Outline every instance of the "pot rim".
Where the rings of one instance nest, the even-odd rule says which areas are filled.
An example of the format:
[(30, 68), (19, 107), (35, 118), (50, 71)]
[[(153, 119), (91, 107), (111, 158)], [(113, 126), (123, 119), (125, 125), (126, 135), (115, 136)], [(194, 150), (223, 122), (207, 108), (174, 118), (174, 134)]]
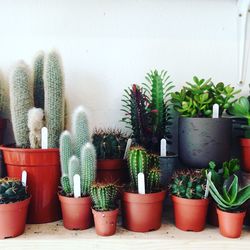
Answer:
[(250, 147), (250, 138), (248, 138), (240, 137), (240, 145), (243, 147)]
[(28, 203), (29, 204), (32, 197), (30, 194), (29, 197), (26, 198), (26, 199), (19, 201), (11, 203), (4, 204), (0, 204), (0, 210), (15, 210), (15, 207), (25, 207), (26, 203)]
[(100, 213), (105, 214), (109, 214), (118, 213), (119, 209), (120, 208), (112, 209), (114, 210), (103, 211), (99, 211), (95, 209), (92, 207), (91, 208), (92, 212), (95, 213), (102, 214)]
[(76, 205), (81, 204), (92, 204), (92, 201), (90, 196), (80, 197), (79, 198), (69, 197), (62, 195), (58, 192), (57, 194), (58, 194), (59, 199), (61, 203), (68, 204)]
[(38, 148), (40, 149), (24, 148), (18, 148), (10, 147), (2, 145), (0, 145), (0, 150), (11, 152), (18, 152), (23, 153), (21, 152), (30, 153), (37, 153), (54, 152), (59, 152), (59, 148), (52, 148), (46, 149), (42, 149)]
[(221, 117), (214, 119), (216, 118), (208, 117), (184, 117), (180, 116), (179, 119), (197, 119), (197, 120), (199, 119), (206, 120), (204, 119), (209, 120), (214, 120), (216, 121), (221, 120), (225, 120), (223, 121), (227, 120), (231, 120), (234, 118), (230, 117)]
[(209, 204), (210, 200), (209, 196), (208, 198), (198, 199), (191, 199), (179, 197), (175, 195), (170, 194), (171, 198), (174, 203), (177, 203), (185, 205), (196, 206), (203, 206), (207, 204)]
[(245, 214), (246, 213), (246, 209), (244, 209), (241, 211), (227, 211), (220, 209), (216, 204), (216, 207), (217, 213), (226, 214), (236, 215)]

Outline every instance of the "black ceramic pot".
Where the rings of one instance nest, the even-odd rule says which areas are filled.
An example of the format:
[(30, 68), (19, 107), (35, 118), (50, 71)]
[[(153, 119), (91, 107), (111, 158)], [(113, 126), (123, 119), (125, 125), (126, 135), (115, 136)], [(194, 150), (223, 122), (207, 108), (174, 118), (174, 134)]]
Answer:
[(230, 159), (231, 151), (232, 123), (231, 119), (227, 118), (220, 118), (216, 119), (208, 118), (188, 118), (180, 117), (179, 120), (179, 156), (181, 161), (186, 167), (195, 168), (203, 168), (207, 167), (209, 162), (212, 160), (219, 164)]

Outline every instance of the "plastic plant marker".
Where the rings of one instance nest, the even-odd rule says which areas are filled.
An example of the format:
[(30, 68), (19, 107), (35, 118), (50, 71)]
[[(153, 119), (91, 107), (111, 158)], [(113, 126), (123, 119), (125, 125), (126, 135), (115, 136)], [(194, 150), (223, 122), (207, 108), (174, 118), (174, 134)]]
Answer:
[(219, 105), (218, 104), (214, 104), (213, 107), (213, 113), (212, 118), (219, 118)]
[(23, 186), (26, 186), (27, 184), (27, 173), (24, 169), (22, 172), (22, 178), (21, 178)]
[(143, 173), (139, 173), (138, 176), (138, 193), (141, 194), (145, 194), (145, 178)]
[(75, 174), (73, 178), (74, 186), (74, 198), (78, 198), (81, 197), (80, 182), (80, 177), (77, 173), (76, 176)]
[(209, 191), (209, 184), (208, 179), (211, 179), (211, 172), (209, 172), (207, 176), (206, 188), (204, 198), (206, 199), (208, 197)]
[(162, 157), (166, 157), (167, 146), (166, 139), (161, 139), (160, 148), (160, 156)]
[(123, 159), (126, 159), (127, 157), (128, 152), (130, 147), (132, 143), (132, 139), (130, 138), (129, 138), (126, 145), (126, 149), (125, 150)]
[(41, 131), (41, 148), (44, 149), (48, 149), (48, 129), (45, 127), (43, 127)]

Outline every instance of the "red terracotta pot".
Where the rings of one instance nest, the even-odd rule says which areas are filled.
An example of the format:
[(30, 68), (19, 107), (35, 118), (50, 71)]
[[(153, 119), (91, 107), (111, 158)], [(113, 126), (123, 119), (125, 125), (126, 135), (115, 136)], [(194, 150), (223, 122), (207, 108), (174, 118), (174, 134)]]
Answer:
[(219, 228), (221, 235), (231, 238), (239, 238), (241, 234), (243, 225), (244, 218), (246, 214), (246, 212), (245, 211), (241, 212), (237, 212), (235, 213), (223, 211), (218, 208), (217, 207), (217, 211), (219, 222)]
[(6, 119), (0, 118), (0, 144), (3, 144), (4, 132), (6, 125)]
[(115, 183), (119, 185), (120, 185), (126, 182), (127, 180), (127, 165), (126, 160), (120, 159), (107, 159), (103, 160), (98, 160), (97, 163), (97, 180), (98, 182), (111, 183)]
[(114, 234), (115, 234), (116, 230), (117, 219), (119, 210), (117, 207), (117, 209), (110, 211), (97, 211), (94, 209), (92, 209), (92, 212), (94, 217), (95, 229), (97, 234), (101, 236), (110, 236)]
[(70, 230), (83, 230), (89, 228), (93, 225), (93, 219), (91, 211), (92, 202), (90, 197), (84, 197), (76, 198), (63, 196), (59, 194), (59, 199), (61, 203), (61, 205), (63, 220), (64, 227)]
[(176, 227), (182, 230), (187, 231), (192, 231), (197, 232), (201, 231), (205, 228), (207, 212), (209, 203), (209, 199), (190, 199), (182, 198), (172, 195), (172, 200), (174, 208), (174, 213), (175, 223)]
[(242, 166), (244, 171), (249, 172), (250, 172), (250, 139), (245, 138), (241, 138), (240, 141), (241, 148), (242, 160)]
[(24, 232), (25, 228), (26, 221), (28, 208), (30, 202), (30, 198), (25, 199), (25, 200), (13, 203), (5, 204), (1, 204), (0, 207), (0, 239), (15, 237), (22, 234)]
[(60, 220), (60, 206), (57, 193), (60, 177), (59, 149), (26, 149), (16, 148), (0, 147), (3, 152), (4, 159), (6, 166), (8, 176), (21, 179), (22, 172), (23, 170), (27, 171), (27, 185), (32, 198), (29, 209), (28, 218), (28, 223), (45, 223)]
[(219, 226), (217, 211), (216, 212), (217, 207), (216, 203), (213, 201), (212, 200), (209, 204), (208, 208), (207, 221), (209, 224), (214, 226), (217, 227)]
[(163, 206), (163, 202), (166, 195), (166, 191), (162, 191), (157, 193), (143, 194), (145, 195), (134, 193), (124, 192), (122, 196), (122, 215), (123, 225), (126, 229), (137, 232), (146, 232), (156, 230), (161, 227), (162, 214)]

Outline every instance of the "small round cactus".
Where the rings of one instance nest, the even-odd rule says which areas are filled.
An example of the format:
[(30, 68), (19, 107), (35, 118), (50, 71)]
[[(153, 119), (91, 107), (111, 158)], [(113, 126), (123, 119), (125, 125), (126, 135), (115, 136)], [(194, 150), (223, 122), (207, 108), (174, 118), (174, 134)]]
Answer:
[(161, 188), (160, 185), (160, 169), (157, 167), (152, 167), (154, 168), (150, 169), (147, 177), (147, 191), (148, 193), (159, 192)]

